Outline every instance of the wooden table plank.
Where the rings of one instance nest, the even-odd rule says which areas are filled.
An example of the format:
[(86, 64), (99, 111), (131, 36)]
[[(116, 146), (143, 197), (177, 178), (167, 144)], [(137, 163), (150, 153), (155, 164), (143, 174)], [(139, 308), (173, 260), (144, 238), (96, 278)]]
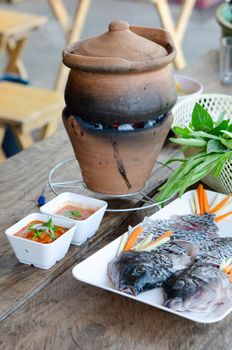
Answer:
[[(116, 227), (128, 217), (129, 213), (120, 214), (120, 221), (118, 215), (113, 214), (105, 216), (103, 223), (95, 236), (85, 244), (80, 247), (71, 246), (67, 255), (58, 263), (52, 268), (46, 271), (18, 263), (17, 259), (14, 255), (4, 234), (5, 229), (28, 214), (40, 210), (37, 206), (37, 199), (41, 192), (43, 187), (47, 181), (47, 177), (50, 170), (53, 166), (63, 159), (69, 158), (73, 153), (68, 137), (63, 130), (51, 138), (39, 143), (18, 155), (6, 161), (0, 168), (0, 194), (1, 198), (0, 211), (0, 220), (1, 224), (0, 233), (1, 240), (0, 253), (0, 320), (6, 317), (21, 305), (75, 262), (83, 258), (84, 254), (91, 250), (103, 239), (112, 232), (114, 232)], [(152, 173), (153, 183), (153, 187), (157, 188), (160, 184), (171, 172), (159, 165)], [(166, 160), (177, 149), (174, 147), (169, 147), (161, 154), (159, 159)], [(69, 172), (66, 168), (63, 179), (67, 179)], [(47, 196), (47, 201), (54, 196), (50, 191)], [(80, 172), (78, 169), (77, 178), (81, 179)], [(142, 218), (138, 215), (137, 223)], [(124, 233), (118, 232), (117, 235)], [(81, 189), (79, 193), (84, 192)]]
[(5, 344), (5, 349), (66, 349), (97, 350), (101, 349), (122, 350), (188, 350), (231, 350), (231, 328), (232, 314), (219, 323), (208, 325), (198, 324), (143, 304), (74, 280), (69, 269), (46, 288), (46, 293), (42, 291), (28, 303), (21, 308), (1, 326), (0, 337), (0, 344)]
[[(184, 319), (149, 306), (74, 280), (69, 269), (15, 312), (9, 319), (2, 323), (0, 330), (0, 344), (8, 344), (4, 349), (58, 349), (68, 349), (97, 350), (101, 349), (130, 350), (147, 350), (206, 350), (231, 349), (231, 336), (230, 327), (232, 319), (232, 314), (219, 323), (207, 325), (200, 324)], [(91, 251), (91, 254), (114, 239), (117, 233), (113, 232)], [(136, 214), (132, 214), (117, 230), (122, 233), (129, 223), (133, 225)]]
[[(126, 349), (193, 350), (231, 349), (232, 336), (230, 329), (232, 314), (219, 323), (210, 325), (203, 325), (191, 322), (148, 306), (75, 281), (71, 275), (71, 265), (75, 262), (81, 260), (111, 241), (125, 230), (129, 223), (133, 225), (142, 219), (143, 213), (121, 215), (107, 215), (97, 235), (80, 248), (72, 247), (66, 258), (50, 270), (44, 271), (18, 264), (12, 256), (11, 250), (3, 234), (4, 229), (10, 224), (29, 212), (36, 209), (35, 203), (39, 190), (46, 179), (49, 169), (60, 160), (72, 154), (71, 147), (63, 131), (56, 136), (37, 144), (31, 149), (7, 161), (4, 166), (0, 166), (0, 188), (1, 200), (0, 207), (1, 233), (2, 243), (0, 247), (0, 305), (3, 318), (17, 309), (10, 317), (0, 323), (0, 345), (5, 349), (35, 349), (39, 348), (50, 349)], [(231, 93), (231, 87), (224, 87), (219, 82), (219, 75), (216, 67), (217, 57), (216, 53), (212, 52), (183, 72), (200, 80), (205, 85), (205, 92)], [(33, 178), (28, 178), (28, 173), (38, 170)], [(164, 150), (161, 159), (168, 157)], [(206, 66), (204, 71), (201, 66)], [(155, 181), (154, 187), (158, 186)], [(48, 198), (52, 197), (51, 193)]]

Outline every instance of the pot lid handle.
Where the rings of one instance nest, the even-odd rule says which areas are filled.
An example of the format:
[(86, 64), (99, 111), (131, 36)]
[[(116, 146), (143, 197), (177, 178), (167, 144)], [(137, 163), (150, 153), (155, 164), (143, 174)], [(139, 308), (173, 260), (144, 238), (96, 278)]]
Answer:
[(127, 22), (120, 20), (114, 20), (116, 21), (112, 21), (109, 25), (109, 31), (117, 31), (128, 30), (129, 28), (129, 24)]

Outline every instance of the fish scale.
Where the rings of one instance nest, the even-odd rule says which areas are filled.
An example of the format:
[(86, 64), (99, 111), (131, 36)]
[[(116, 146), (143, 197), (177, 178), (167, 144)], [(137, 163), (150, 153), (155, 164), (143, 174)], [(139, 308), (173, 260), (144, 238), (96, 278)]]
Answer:
[(146, 236), (152, 234), (154, 240), (158, 238), (165, 232), (171, 230), (173, 233), (169, 242), (150, 252), (142, 251), (135, 251), (123, 252), (109, 263), (107, 268), (107, 272), (116, 289), (132, 294), (136, 295), (141, 292), (149, 289), (162, 286), (165, 281), (176, 271), (189, 267), (195, 257), (196, 253), (196, 249), (204, 245), (214, 237), (217, 237), (217, 233), (218, 229), (214, 222), (214, 215), (207, 214), (201, 217), (197, 215), (176, 216), (167, 220), (163, 219), (153, 220), (150, 218), (145, 218), (141, 225), (144, 229), (136, 243), (140, 243)]
[[(153, 241), (170, 229), (173, 233), (170, 240), (174, 241), (179, 240), (185, 241), (191, 243), (195, 245), (200, 245), (213, 238), (217, 235), (218, 229), (213, 220), (214, 215), (206, 214), (207, 218), (204, 220), (203, 218), (197, 219), (201, 225), (193, 228), (190, 221), (197, 215), (191, 215), (180, 217), (172, 218), (168, 220), (159, 219), (157, 220), (153, 220), (150, 218), (145, 218), (142, 224), (144, 228), (144, 232), (139, 238), (138, 242), (145, 238), (149, 234), (153, 234)], [(207, 229), (201, 226), (205, 222), (207, 222)], [(189, 227), (185, 225), (189, 222)], [(184, 226), (183, 223), (184, 222), (186, 223)]]
[(197, 254), (195, 261), (201, 263), (205, 263), (214, 265), (219, 267), (223, 261), (225, 261), (232, 257), (232, 238), (230, 237), (225, 238), (217, 237), (203, 247), (201, 251)]

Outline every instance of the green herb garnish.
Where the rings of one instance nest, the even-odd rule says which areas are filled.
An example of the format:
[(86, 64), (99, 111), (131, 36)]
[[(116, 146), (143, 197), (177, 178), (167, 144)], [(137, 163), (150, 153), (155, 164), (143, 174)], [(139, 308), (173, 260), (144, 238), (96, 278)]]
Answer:
[(76, 210), (71, 210), (73, 211), (66, 211), (62, 214), (67, 217), (76, 217), (74, 218), (78, 217), (81, 217), (81, 215), (80, 211)]
[[(41, 237), (42, 234), (46, 233), (50, 236), (52, 240), (56, 240), (57, 236), (56, 238), (55, 232), (58, 229), (57, 226), (53, 225), (53, 222), (51, 217), (47, 222), (43, 223), (40, 225), (35, 224), (30, 226), (28, 229), (30, 230), (28, 231), (33, 231), (34, 233), (32, 237), (32, 239), (35, 239)], [(48, 229), (45, 229), (46, 228)]]
[(166, 162), (166, 165), (172, 162), (180, 162), (181, 164), (172, 174), (163, 186), (161, 186), (159, 190), (160, 192), (157, 198), (158, 201), (163, 201), (177, 193), (181, 196), (188, 187), (194, 184), (211, 172), (213, 176), (218, 177), (226, 162), (232, 158), (232, 124), (230, 119), (225, 119), (226, 114), (225, 112), (221, 113), (216, 122), (214, 122), (208, 111), (203, 108), (200, 104), (196, 103), (193, 110), (191, 122), (188, 127), (173, 126), (172, 130), (177, 136), (177, 138), (169, 138), (173, 142), (182, 145), (182, 151), (193, 151), (191, 156), (184, 158), (173, 158)]

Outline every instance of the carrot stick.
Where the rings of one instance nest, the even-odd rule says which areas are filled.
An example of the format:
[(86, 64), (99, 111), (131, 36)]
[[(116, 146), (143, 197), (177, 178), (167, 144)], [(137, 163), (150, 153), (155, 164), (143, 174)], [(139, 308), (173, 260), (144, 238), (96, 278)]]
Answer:
[(222, 207), (224, 208), (222, 208), (217, 211), (217, 215), (222, 215), (226, 213), (231, 210), (232, 206), (232, 200), (230, 200)]
[(203, 192), (203, 186), (204, 185), (200, 184), (199, 185), (197, 188), (198, 198), (200, 210), (200, 215), (203, 215), (204, 213), (204, 207)]
[(232, 215), (232, 211), (229, 212), (223, 215), (219, 216), (217, 216), (214, 220), (216, 223), (231, 215)]
[(226, 267), (223, 271), (224, 273), (229, 274), (232, 272), (232, 265), (230, 265)]
[(135, 244), (138, 237), (143, 231), (143, 227), (139, 226), (135, 228), (135, 229), (130, 236), (126, 243), (124, 247), (124, 251), (129, 251)]
[(146, 245), (142, 246), (142, 249), (146, 249), (148, 246), (153, 245), (157, 243), (165, 238), (169, 237), (174, 233), (170, 230), (168, 231), (167, 231), (159, 237), (153, 241), (149, 243)]
[(231, 194), (230, 194), (225, 198), (217, 205), (212, 209), (211, 208), (210, 213), (212, 213), (212, 214), (216, 212), (220, 209), (227, 203), (231, 196)]
[(209, 205), (207, 194), (205, 189), (203, 187), (203, 195), (204, 207), (204, 211), (205, 213), (209, 213), (210, 210)]

